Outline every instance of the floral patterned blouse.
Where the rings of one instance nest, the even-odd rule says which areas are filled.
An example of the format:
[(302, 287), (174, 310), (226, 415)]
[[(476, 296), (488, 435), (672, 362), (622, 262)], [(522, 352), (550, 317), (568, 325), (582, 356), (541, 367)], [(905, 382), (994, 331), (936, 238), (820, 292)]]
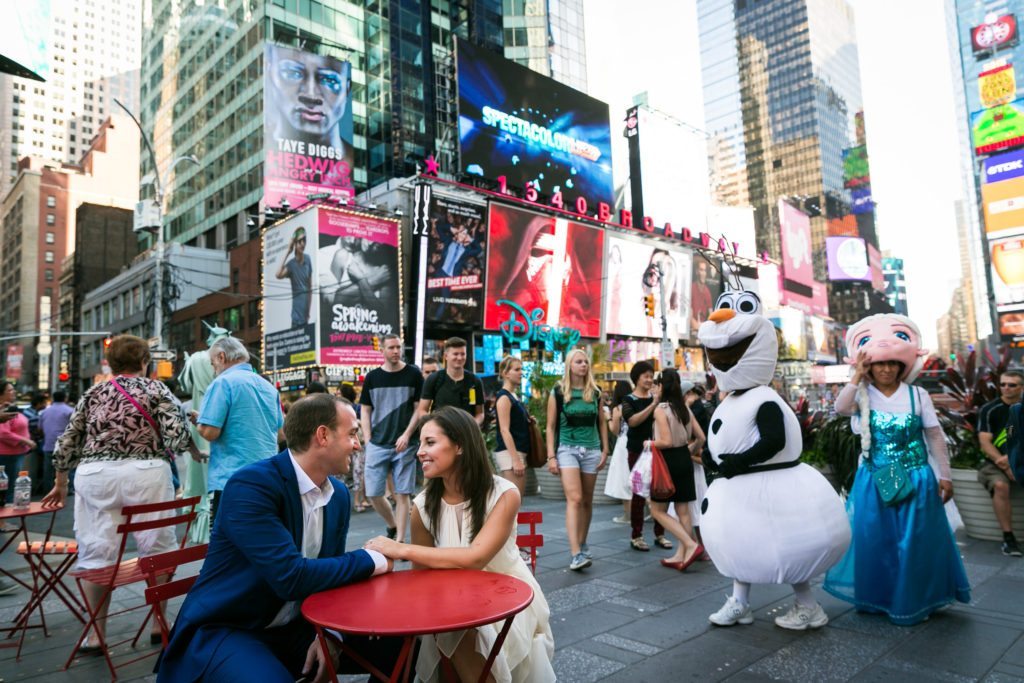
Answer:
[(165, 448), (175, 452), (186, 450), (190, 437), (187, 425), (168, 388), (162, 383), (148, 378), (131, 376), (117, 376), (117, 380), (127, 393), (147, 410), (160, 429), (160, 439), (139, 410), (109, 381), (92, 386), (82, 396), (76, 407), (65, 432), (58, 440), (53, 456), (55, 470), (68, 471), (83, 463), (99, 461), (144, 460), (166, 457)]

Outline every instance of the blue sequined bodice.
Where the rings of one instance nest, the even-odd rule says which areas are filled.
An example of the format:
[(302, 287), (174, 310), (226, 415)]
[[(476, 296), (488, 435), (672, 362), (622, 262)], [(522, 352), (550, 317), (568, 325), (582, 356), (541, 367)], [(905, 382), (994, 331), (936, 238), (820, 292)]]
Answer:
[(907, 470), (927, 465), (927, 453), (923, 438), (922, 420), (915, 410), (914, 391), (911, 387), (911, 412), (897, 414), (872, 410), (870, 414), (871, 445), (871, 469), (881, 468), (894, 460), (899, 460)]

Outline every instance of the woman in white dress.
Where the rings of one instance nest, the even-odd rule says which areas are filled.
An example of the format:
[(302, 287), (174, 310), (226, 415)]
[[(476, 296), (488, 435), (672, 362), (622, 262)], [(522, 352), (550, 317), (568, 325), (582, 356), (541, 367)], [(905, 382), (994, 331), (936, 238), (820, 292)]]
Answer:
[[(420, 426), (418, 455), (427, 481), (423, 491), (414, 499), (412, 515), (412, 544), (401, 544), (383, 537), (374, 538), (365, 545), (393, 559), (412, 561), (413, 568), (454, 569), (479, 569), (513, 576), (531, 585), (535, 598), (528, 608), (515, 616), (510, 630), (493, 665), (488, 680), (503, 683), (547, 682), (556, 680), (551, 664), (554, 648), (549, 622), (549, 608), (540, 586), (521, 557), (516, 546), (516, 520), (521, 501), (516, 485), (494, 474), (479, 427), (465, 411), (446, 406), (424, 418)], [(422, 637), (416, 668), (417, 677), (425, 681), (441, 680), (441, 653), (451, 661), (461, 681), (477, 680), (499, 631), (500, 623), (465, 631)]]

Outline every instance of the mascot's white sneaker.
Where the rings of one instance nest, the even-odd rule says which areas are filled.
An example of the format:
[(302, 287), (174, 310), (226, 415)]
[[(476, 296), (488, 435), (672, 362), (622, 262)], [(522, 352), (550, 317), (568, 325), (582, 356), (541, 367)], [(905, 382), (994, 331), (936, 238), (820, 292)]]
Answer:
[(775, 624), (780, 627), (791, 630), (803, 630), (820, 628), (827, 624), (829, 620), (827, 615), (820, 604), (816, 603), (813, 608), (803, 606), (796, 602), (786, 614), (775, 618)]
[(744, 605), (731, 596), (730, 596), (722, 608), (709, 616), (709, 621), (714, 624), (720, 626), (731, 626), (738, 623), (746, 625), (752, 624), (754, 620), (749, 605)]

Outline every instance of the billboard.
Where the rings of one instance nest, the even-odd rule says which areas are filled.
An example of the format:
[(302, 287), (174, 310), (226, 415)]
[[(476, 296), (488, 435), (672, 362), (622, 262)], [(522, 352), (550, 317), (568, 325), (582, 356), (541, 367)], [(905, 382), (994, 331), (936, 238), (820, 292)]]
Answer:
[(978, 76), (978, 83), (980, 103), (985, 109), (1008, 103), (1014, 100), (1016, 96), (1016, 88), (1014, 68), (1012, 64), (1004, 64), (982, 72)]
[(855, 237), (859, 235), (859, 231), (855, 214), (848, 214), (838, 218), (830, 218), (826, 220), (827, 236), (848, 236)]
[(688, 339), (696, 341), (699, 325), (707, 320), (723, 290), (721, 274), (717, 267), (713, 267), (704, 257), (694, 253), (690, 297), (690, 327)]
[(346, 61), (268, 43), (264, 47), (264, 200), (267, 206), (280, 206), (285, 199), (293, 209), (306, 204), (310, 194), (328, 193), (333, 200), (353, 197), (352, 167), (354, 158), (352, 105), (350, 96), (351, 64)]
[(996, 183), (982, 184), (981, 191), (985, 222), (985, 230), (990, 240), (996, 237), (1009, 236), (1024, 233), (1024, 177)]
[(316, 271), (316, 252), (317, 236), (316, 209), (292, 217), (267, 229), (263, 236), (263, 314), (264, 370), (270, 370), (315, 364), (316, 322), (316, 309), (312, 306), (315, 293), (313, 284)]
[(613, 198), (609, 109), (607, 104), (484, 49), (457, 39), (457, 67), (459, 98), (459, 140), (463, 172), (493, 179), (505, 176), (508, 185), (521, 188), (532, 182), (544, 194), (560, 190), (596, 201)]
[(326, 365), (377, 365), (380, 361), (380, 352), (373, 349), (373, 338), (392, 333), (401, 333), (400, 320), (399, 221), (320, 207), (318, 211), (319, 243), (319, 363)]
[(870, 187), (865, 186), (860, 188), (851, 190), (851, 210), (852, 214), (858, 214), (867, 213), (873, 211), (875, 206)]
[(826, 237), (826, 245), (828, 276), (830, 281), (855, 281), (870, 282), (872, 278), (865, 241), (856, 237)]
[[(605, 236), (608, 242), (607, 271), (608, 285), (605, 301), (605, 334), (638, 337), (661, 337), (662, 287), (659, 281), (659, 269), (664, 283), (664, 301), (668, 325), (667, 336), (672, 341), (688, 337), (690, 330), (691, 273), (693, 252), (663, 248), (662, 244), (652, 240), (632, 239), (609, 233)], [(647, 317), (642, 300), (648, 294), (654, 294), (657, 317)]]
[(24, 354), (24, 346), (19, 343), (8, 344), (6, 351), (5, 378), (10, 381), (17, 382), (21, 380)]
[(511, 309), (498, 301), (509, 301), (530, 314), (538, 312), (541, 317), (536, 319), (550, 326), (577, 329), (582, 337), (600, 337), (603, 266), (603, 231), (560, 217), (536, 213), (508, 206), (492, 203), (489, 210), (489, 229), (484, 316), (484, 329), (496, 330), (509, 321)]
[(970, 28), (972, 48), (975, 55), (988, 54), (995, 50), (1014, 46), (1018, 43), (1019, 37), (1017, 23), (1014, 15), (1001, 15), (990, 22)]
[(998, 317), (999, 331), (1003, 341), (1010, 341), (1017, 342), (1024, 341), (1024, 312), (1012, 312), (1010, 313), (1001, 313)]
[(971, 113), (971, 135), (976, 154), (987, 154), (997, 151), (1017, 147), (1024, 143), (1024, 99), (1017, 99), (1009, 103)]
[(993, 292), (997, 306), (1001, 307), (1024, 304), (1024, 238), (1019, 237), (991, 240), (989, 244), (992, 268), (992, 274)]
[[(810, 222), (809, 217), (801, 211), (783, 200), (779, 200), (778, 209), (780, 218), (783, 276), (787, 280), (809, 288), (813, 284), (812, 246)], [(784, 281), (784, 287), (788, 284)]]
[(870, 183), (870, 172), (866, 144), (842, 150), (844, 187), (849, 188), (857, 187)]
[(982, 176), (983, 182), (988, 183), (998, 182), (1024, 176), (1024, 149), (989, 157), (984, 162), (984, 167)]
[(433, 193), (428, 216), (429, 221), (425, 315), (427, 320), (444, 323), (480, 325), (482, 316), (484, 279), (483, 275), (487, 240), (486, 209), (484, 205), (465, 202)]
[(886, 291), (886, 284), (882, 264), (882, 256), (878, 249), (871, 244), (867, 244), (868, 261), (871, 272), (871, 280), (873, 288), (880, 292)]
[(730, 241), (739, 244), (739, 250), (736, 256), (756, 261), (760, 259), (757, 251), (754, 212), (752, 207), (712, 205), (709, 209), (707, 220), (707, 232), (712, 235), (728, 235)]

